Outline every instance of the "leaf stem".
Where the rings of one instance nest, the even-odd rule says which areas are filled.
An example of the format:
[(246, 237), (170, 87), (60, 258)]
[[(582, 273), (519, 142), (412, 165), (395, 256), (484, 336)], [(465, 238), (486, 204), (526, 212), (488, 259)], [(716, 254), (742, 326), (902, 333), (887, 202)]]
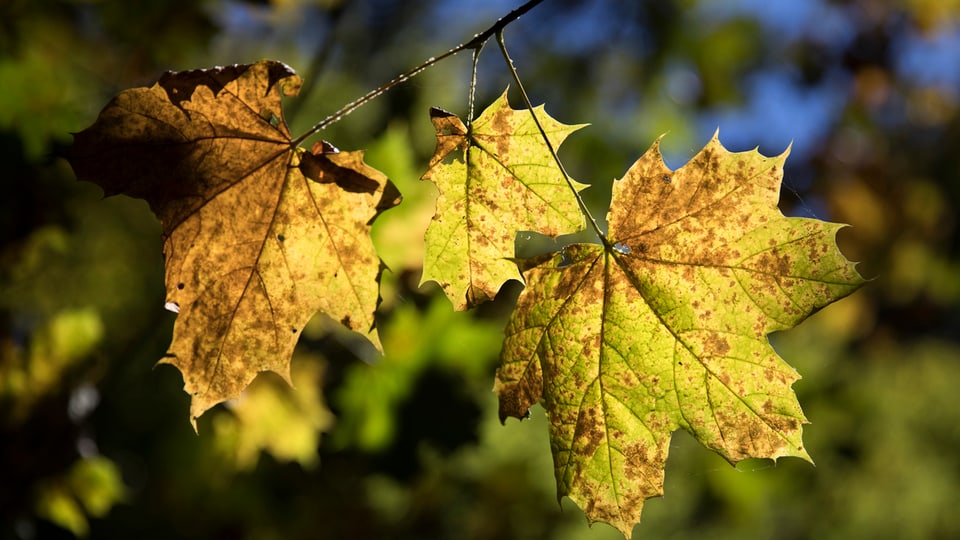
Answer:
[(478, 65), (480, 54), (484, 43), (482, 43), (473, 50), (473, 61), (471, 75), (471, 79), (468, 98), (468, 105), (467, 128), (471, 125), (474, 119), (474, 114), (475, 96), (477, 81)]
[(601, 242), (608, 250), (612, 248), (608, 240), (577, 189), (562, 163), (555, 149), (535, 113), (534, 108), (524, 88), (518, 73), (506, 48), (503, 38), (502, 28), (497, 34), (497, 41), (508, 68), (516, 85), (520, 92), (525, 105), (532, 117), (548, 149), (568, 186), (573, 193), (581, 210), (587, 218), (590, 226)]
[(429, 58), (419, 65), (397, 76), (390, 81), (342, 107), (310, 128), (307, 132), (292, 141), (292, 146), (297, 146), (309, 137), (347, 116), (362, 106), (383, 94), (394, 87), (412, 78), (437, 63), (466, 49), (478, 49), (492, 36), (499, 35), (506, 26), (544, 1), (542, 0), (529, 0), (500, 19), (484, 31), (475, 35), (472, 39), (457, 46), (438, 56)]

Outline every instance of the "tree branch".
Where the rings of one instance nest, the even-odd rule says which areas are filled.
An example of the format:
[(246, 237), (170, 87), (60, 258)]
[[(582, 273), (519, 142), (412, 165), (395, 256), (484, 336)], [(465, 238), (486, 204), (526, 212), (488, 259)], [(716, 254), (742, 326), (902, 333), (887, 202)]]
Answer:
[(292, 142), (292, 146), (297, 146), (306, 139), (330, 125), (340, 120), (362, 106), (383, 94), (394, 87), (410, 79), (435, 64), (464, 50), (480, 48), (486, 41), (501, 31), (509, 24), (544, 1), (542, 0), (530, 0), (500, 19), (489, 28), (476, 35), (472, 39), (457, 46), (436, 57), (431, 57), (419, 65), (399, 75), (390, 81), (342, 107), (313, 126), (305, 133)]

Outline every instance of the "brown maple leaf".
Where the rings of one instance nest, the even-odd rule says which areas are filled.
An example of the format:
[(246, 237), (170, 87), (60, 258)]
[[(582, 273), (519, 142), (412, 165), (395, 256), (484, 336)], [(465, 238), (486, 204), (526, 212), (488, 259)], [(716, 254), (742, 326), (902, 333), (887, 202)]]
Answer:
[(70, 161), (79, 179), (99, 183), (107, 195), (124, 194), (145, 199), (162, 223), (166, 270), (167, 306), (178, 314), (170, 350), (162, 362), (177, 366), (183, 374), (186, 391), (192, 396), (191, 417), (193, 421), (213, 405), (238, 395), (260, 371), (274, 371), (289, 381), (290, 358), (302, 328), (318, 310), (367, 337), (379, 348), (373, 315), (378, 299), (379, 260), (369, 236), (369, 225), (380, 212), (400, 201), (384, 175), (363, 163), (361, 152), (340, 152), (328, 144), (316, 143), (311, 154), (295, 146), (282, 116), (281, 97), (297, 94), (302, 80), (287, 66), (274, 60), (253, 64), (166, 74), (152, 87), (126, 90), (111, 100), (91, 127), (75, 135)]

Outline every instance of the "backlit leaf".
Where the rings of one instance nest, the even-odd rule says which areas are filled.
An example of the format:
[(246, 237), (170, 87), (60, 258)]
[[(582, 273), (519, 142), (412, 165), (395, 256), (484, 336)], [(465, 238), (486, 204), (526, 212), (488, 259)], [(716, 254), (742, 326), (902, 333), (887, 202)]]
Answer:
[(145, 199), (162, 223), (166, 268), (167, 308), (178, 313), (170, 350), (162, 362), (173, 364), (183, 373), (186, 391), (192, 396), (192, 420), (217, 403), (238, 396), (260, 371), (274, 371), (289, 381), (289, 360), (302, 328), (318, 310), (379, 344), (373, 316), (378, 296), (379, 261), (369, 236), (369, 225), (379, 212), (398, 202), (384, 175), (364, 164), (360, 152), (340, 152), (327, 143), (316, 143), (311, 153), (295, 147), (282, 115), (281, 96), (297, 94), (302, 81), (289, 67), (278, 62), (266, 61), (256, 64), (165, 74), (154, 86), (123, 91), (106, 106), (93, 126), (76, 135), (70, 161), (79, 179), (99, 183), (108, 195), (121, 193)]
[(714, 138), (690, 163), (673, 172), (664, 165), (657, 143), (614, 186), (609, 220), (609, 245), (571, 245), (551, 259), (536, 261), (525, 274), (527, 284), (508, 327), (495, 387), (499, 395), (501, 419), (524, 416), (532, 404), (541, 401), (549, 417), (558, 493), (569, 496), (583, 508), (591, 521), (607, 521), (629, 537), (646, 499), (661, 495), (671, 432), (681, 428), (730, 461), (788, 456), (810, 459), (800, 437), (805, 419), (791, 386), (800, 376), (769, 346), (768, 333), (793, 327), (819, 308), (854, 291), (863, 280), (835, 244), (835, 233), (843, 226), (811, 219), (783, 217), (777, 206), (785, 154), (769, 159), (756, 152), (730, 153)]
[[(582, 230), (585, 223), (574, 194), (561, 172), (528, 110), (511, 110), (505, 92), (500, 99), (485, 110), (468, 129), (458, 117), (435, 108), (431, 115), (437, 134), (437, 146), (428, 171), (422, 178), (436, 184), (439, 190), (435, 215), (425, 235), (426, 250), (422, 281), (437, 281), (457, 309), (466, 309), (494, 297), (502, 284), (511, 279), (523, 280), (513, 261), (515, 236), (518, 231), (534, 231), (553, 236)], [(571, 133), (583, 126), (564, 125), (549, 117), (541, 105), (534, 110), (555, 149)], [(587, 186), (573, 182), (578, 191)]]

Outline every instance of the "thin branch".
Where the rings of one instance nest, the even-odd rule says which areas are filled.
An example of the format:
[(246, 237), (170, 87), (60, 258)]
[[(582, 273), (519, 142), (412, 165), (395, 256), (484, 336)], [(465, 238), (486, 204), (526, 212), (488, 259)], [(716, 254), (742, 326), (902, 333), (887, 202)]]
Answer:
[(516, 85), (520, 92), (525, 105), (530, 113), (548, 149), (568, 186), (573, 193), (581, 210), (587, 218), (591, 227), (602, 243), (608, 249), (613, 248), (592, 214), (589, 210), (562, 163), (555, 149), (535, 113), (534, 108), (523, 86), (520, 78), (511, 58), (508, 53), (503, 38), (502, 30), (497, 33), (497, 41), (508, 68)]
[(544, 0), (530, 0), (500, 19), (489, 28), (476, 35), (471, 40), (457, 46), (438, 56), (429, 58), (419, 65), (404, 73), (399, 75), (390, 81), (347, 104), (312, 127), (305, 133), (292, 142), (293, 146), (297, 146), (307, 138), (333, 124), (394, 87), (412, 78), (437, 63), (466, 49), (478, 49), (491, 37), (500, 33), (509, 24), (541, 3)]

